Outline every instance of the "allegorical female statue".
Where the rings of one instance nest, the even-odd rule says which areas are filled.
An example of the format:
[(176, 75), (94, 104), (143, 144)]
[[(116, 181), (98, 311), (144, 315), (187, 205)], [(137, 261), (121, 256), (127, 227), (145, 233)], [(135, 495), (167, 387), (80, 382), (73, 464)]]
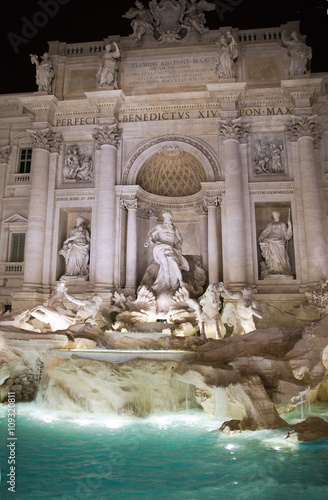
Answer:
[(45, 91), (50, 95), (52, 88), (52, 82), (55, 75), (52, 64), (49, 58), (49, 55), (46, 51), (41, 58), (41, 62), (39, 62), (38, 56), (31, 54), (30, 56), (32, 64), (36, 64), (36, 82), (38, 86), (38, 91)]
[(287, 225), (281, 220), (279, 211), (275, 210), (272, 213), (273, 219), (266, 227), (259, 237), (259, 243), (261, 251), (265, 261), (261, 271), (261, 278), (263, 279), (270, 275), (293, 275), (285, 244), (291, 239), (293, 233), (290, 218), (288, 218)]
[(85, 220), (82, 216), (78, 216), (76, 220), (76, 225), (70, 231), (69, 237), (64, 241), (62, 249), (58, 253), (65, 258), (66, 266), (65, 276), (72, 276), (87, 277), (89, 272), (89, 262), (90, 240), (89, 232), (84, 225)]
[(105, 51), (101, 60), (97, 74), (98, 82), (100, 87), (114, 86), (116, 90), (118, 87), (118, 60), (120, 57), (120, 51), (118, 45), (114, 42), (105, 46)]
[(217, 60), (215, 68), (219, 79), (231, 79), (235, 78), (235, 72), (234, 63), (238, 56), (238, 52), (237, 45), (235, 40), (229, 31), (227, 33), (227, 38), (222, 34), (218, 43), (218, 51)]
[(286, 31), (284, 30), (281, 37), (283, 44), (288, 47), (288, 53), (290, 57), (290, 65), (289, 72), (290, 76), (301, 75), (305, 73), (309, 67), (312, 56), (312, 49), (303, 42), (295, 31), (292, 32), (290, 40), (287, 40), (286, 35)]

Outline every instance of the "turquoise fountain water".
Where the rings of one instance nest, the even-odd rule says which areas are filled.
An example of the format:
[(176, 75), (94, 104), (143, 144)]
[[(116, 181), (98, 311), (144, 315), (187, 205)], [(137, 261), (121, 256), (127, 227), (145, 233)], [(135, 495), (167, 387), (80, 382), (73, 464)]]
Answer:
[[(7, 406), (1, 406), (1, 465), (2, 481), (0, 487), (1, 499), (13, 498), (21, 500), (39, 499), (84, 500), (108, 499), (121, 500), (176, 500), (221, 499), (225, 500), (288, 499), (326, 499), (328, 491), (328, 439), (305, 444), (290, 444), (284, 438), (286, 430), (247, 432), (237, 435), (229, 436), (215, 431), (223, 420), (195, 410), (165, 415), (152, 415), (145, 419), (48, 411), (35, 403), (19, 403), (17, 407), (17, 461), (16, 491), (14, 495), (7, 491), (6, 476), (8, 468), (5, 441), (7, 418)], [(312, 413), (328, 418), (328, 406), (316, 403), (312, 409)], [(297, 408), (294, 413), (284, 417), (290, 420), (300, 420), (301, 409)]]

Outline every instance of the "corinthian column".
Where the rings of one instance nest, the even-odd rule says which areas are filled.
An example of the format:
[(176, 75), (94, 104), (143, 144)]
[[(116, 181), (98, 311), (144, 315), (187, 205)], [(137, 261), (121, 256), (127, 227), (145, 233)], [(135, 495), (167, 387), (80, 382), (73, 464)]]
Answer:
[(109, 125), (97, 129), (93, 135), (96, 143), (96, 147), (100, 152), (100, 158), (96, 168), (96, 181), (95, 185), (97, 205), (96, 206), (96, 230), (93, 232), (95, 257), (94, 261), (96, 266), (94, 275), (95, 277), (95, 286), (105, 289), (114, 285), (115, 230), (116, 211), (115, 194), (116, 173), (117, 159), (117, 150), (120, 134), (117, 124)]
[(326, 246), (327, 242), (326, 233), (326, 224), (323, 219), (322, 210), (322, 204), (320, 194), (321, 189), (320, 182), (320, 170), (316, 168), (314, 148), (320, 141), (321, 137), (321, 129), (314, 116), (306, 116), (302, 117), (294, 117), (294, 123), (286, 125), (287, 133), (289, 140), (298, 142), (303, 211), (305, 230), (309, 282), (317, 282), (327, 277)]
[(127, 222), (126, 263), (126, 281), (125, 290), (133, 294), (134, 294), (137, 286), (137, 199), (132, 199), (130, 200), (125, 200), (123, 203), (124, 207), (128, 212)]
[[(7, 167), (9, 159), (11, 152), (11, 146), (0, 146), (0, 220), (3, 220), (3, 201), (5, 189), (6, 181)], [(0, 250), (0, 261), (6, 261), (7, 257), (7, 243), (8, 245), (7, 239), (3, 233), (6, 229), (3, 224), (0, 230), (0, 243), (1, 241)]]
[(220, 135), (223, 140), (225, 163), (225, 226), (228, 231), (227, 237), (225, 239), (226, 243), (223, 249), (224, 265), (224, 277), (225, 281), (231, 284), (243, 284), (247, 282), (246, 232), (243, 178), (240, 145), (248, 132), (242, 125), (239, 118), (234, 120), (219, 121), (219, 131)]
[(43, 279), (43, 262), (45, 238), (47, 207), (48, 185), (50, 154), (53, 152), (59, 153), (61, 142), (61, 138), (47, 128), (42, 130), (31, 130), (27, 131), (31, 134), (33, 151), (31, 169), (31, 186), (28, 221), (25, 245), (24, 270), (24, 282), (23, 286), (27, 288), (34, 288), (42, 285)]
[(204, 203), (204, 207), (207, 207), (208, 213), (208, 228), (207, 232), (208, 240), (207, 246), (208, 250), (208, 274), (209, 284), (217, 283), (219, 280), (219, 238), (218, 230), (217, 215), (218, 199), (215, 197), (211, 198), (205, 198)]
[(204, 201), (204, 204), (198, 208), (197, 212), (199, 216), (200, 223), (199, 228), (200, 250), (200, 254), (202, 261), (202, 267), (208, 272), (208, 217), (206, 209), (206, 204)]

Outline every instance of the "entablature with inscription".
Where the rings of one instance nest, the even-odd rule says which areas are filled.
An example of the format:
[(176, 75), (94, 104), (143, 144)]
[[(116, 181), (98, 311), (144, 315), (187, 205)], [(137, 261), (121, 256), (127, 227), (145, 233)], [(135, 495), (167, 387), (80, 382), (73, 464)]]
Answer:
[(289, 181), (283, 182), (277, 182), (271, 181), (273, 182), (249, 182), (249, 192), (251, 196), (255, 196), (278, 195), (294, 195), (294, 183)]

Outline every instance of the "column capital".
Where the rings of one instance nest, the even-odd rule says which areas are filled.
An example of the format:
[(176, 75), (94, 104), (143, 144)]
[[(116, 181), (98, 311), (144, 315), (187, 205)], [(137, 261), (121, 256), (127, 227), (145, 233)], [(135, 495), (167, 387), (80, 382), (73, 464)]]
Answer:
[(195, 208), (196, 213), (200, 216), (207, 216), (207, 208), (205, 204), (204, 199), (203, 202)]
[(314, 141), (314, 145), (318, 146), (322, 137), (323, 129), (322, 131), (322, 126), (318, 123), (316, 114), (312, 116), (300, 116), (302, 117), (294, 116), (293, 122), (285, 125), (286, 130), (288, 139), (293, 142), (297, 140), (302, 137), (312, 137)]
[(241, 122), (241, 118), (236, 118), (238, 119), (218, 120), (219, 133), (223, 140), (234, 139), (240, 142), (245, 142), (246, 137), (249, 133), (249, 130)]
[(46, 129), (37, 129), (27, 130), (31, 137), (32, 143), (32, 149), (39, 148), (44, 149), (50, 152), (55, 152), (59, 153), (61, 148), (62, 140), (62, 136), (50, 131), (47, 127)]
[(138, 202), (136, 198), (132, 199), (121, 200), (121, 207), (126, 210), (137, 210), (138, 206)]
[(0, 146), (0, 163), (8, 163), (8, 162), (12, 149), (10, 146)]
[(202, 206), (204, 210), (208, 210), (208, 208), (213, 207), (219, 207), (221, 202), (221, 195), (216, 195), (218, 196), (209, 196), (204, 198)]
[(105, 125), (101, 127), (97, 127), (94, 132), (93, 137), (96, 143), (96, 147), (99, 151), (103, 145), (109, 145), (113, 146), (117, 148), (119, 142), (121, 138), (121, 128), (120, 130), (117, 123), (110, 125)]

